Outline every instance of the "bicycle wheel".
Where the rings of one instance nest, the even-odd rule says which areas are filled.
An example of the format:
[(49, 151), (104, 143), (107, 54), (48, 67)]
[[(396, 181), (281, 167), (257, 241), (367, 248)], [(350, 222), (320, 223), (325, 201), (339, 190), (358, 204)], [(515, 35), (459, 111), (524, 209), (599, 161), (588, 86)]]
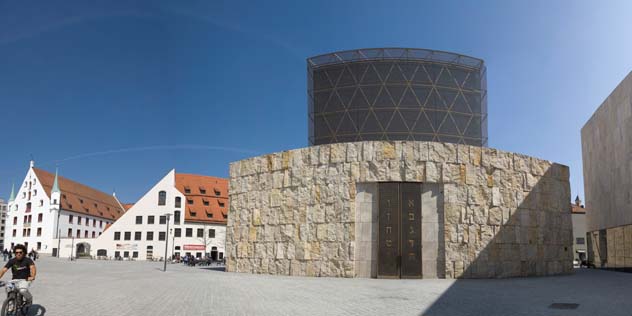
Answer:
[(13, 316), (17, 315), (16, 310), (17, 312), (17, 306), (15, 298), (15, 295), (9, 294), (9, 296), (7, 297), (3, 303), (2, 308), (0, 314), (2, 316)]

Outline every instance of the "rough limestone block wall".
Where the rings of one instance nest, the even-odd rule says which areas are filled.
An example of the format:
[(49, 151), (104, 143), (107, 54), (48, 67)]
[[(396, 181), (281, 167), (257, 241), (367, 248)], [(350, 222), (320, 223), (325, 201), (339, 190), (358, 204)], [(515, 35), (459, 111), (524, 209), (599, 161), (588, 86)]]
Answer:
[(367, 271), (356, 271), (356, 250), (360, 241), (356, 240), (357, 209), (357, 184), (390, 181), (435, 183), (443, 187), (443, 238), (438, 238), (438, 276), (451, 278), (470, 277), (503, 277), (568, 273), (572, 271), (572, 226), (569, 206), (570, 192), (567, 167), (539, 159), (488, 148), (429, 142), (359, 142), (323, 145), (260, 156), (232, 163), (230, 167), (230, 209), (227, 227), (227, 271), (292, 275), (350, 277), (365, 275)]
[[(632, 225), (626, 225), (617, 227), (606, 229), (606, 244), (607, 250), (606, 254), (607, 260), (603, 268), (632, 268)], [(593, 259), (599, 268), (600, 267), (599, 254), (593, 249)], [(596, 239), (596, 235), (591, 242), (594, 244)]]

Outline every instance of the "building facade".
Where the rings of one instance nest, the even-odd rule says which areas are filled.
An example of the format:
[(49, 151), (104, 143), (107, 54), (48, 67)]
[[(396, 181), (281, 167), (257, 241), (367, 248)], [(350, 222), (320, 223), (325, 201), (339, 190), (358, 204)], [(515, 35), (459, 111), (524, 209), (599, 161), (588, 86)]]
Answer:
[(446, 142), (482, 146), (487, 146), (487, 113), (486, 70), (483, 60), (454, 53), (422, 49), (400, 48), (378, 48), (343, 51), (312, 57), (307, 60), (308, 80), (308, 106), (309, 145), (317, 145), (341, 142), (376, 140), (406, 140)]
[(584, 183), (586, 206), (586, 221), (588, 238), (587, 243), (589, 262), (598, 267), (616, 269), (632, 269), (632, 213), (629, 208), (632, 203), (632, 165), (629, 160), (632, 155), (632, 79), (631, 71), (598, 108), (581, 130)]
[(227, 230), (227, 271), (308, 276), (410, 278), (476, 278), (554, 275), (572, 272), (572, 230), (570, 207), (569, 171), (566, 166), (531, 157), (484, 147), (432, 142), (390, 142), (381, 141), (331, 144), (293, 150), (252, 158), (232, 163), (230, 167), (230, 190), (231, 208)]
[(8, 205), (3, 199), (0, 199), (0, 251), (5, 249), (4, 246), (5, 224), (6, 226), (6, 216)]
[(59, 249), (56, 241), (58, 237), (94, 239), (100, 235), (108, 224), (112, 223), (124, 213), (124, 209), (115, 197), (82, 184), (35, 167), (32, 161), (29, 169), (17, 192), (13, 189), (9, 200), (6, 218), (5, 247), (9, 248), (17, 244), (24, 244), (30, 250), (35, 249), (42, 253), (55, 255)]
[[(223, 260), (225, 252), (225, 230), (229, 207), (228, 202), (228, 184), (226, 179), (197, 175), (176, 173), (173, 169), (135, 203), (124, 205), (129, 209), (99, 237), (94, 240), (75, 240), (75, 245), (84, 243), (91, 256), (140, 260), (163, 260), (166, 251), (167, 257), (188, 255), (200, 258), (208, 256), (215, 260)], [(69, 249), (77, 249), (66, 239), (62, 241), (64, 251), (61, 256), (70, 256)]]
[(584, 205), (581, 204), (581, 201), (577, 195), (575, 202), (571, 206), (572, 221), (573, 233), (573, 246), (574, 262), (577, 265), (587, 261), (587, 251), (586, 240), (587, 236), (586, 231), (586, 211)]

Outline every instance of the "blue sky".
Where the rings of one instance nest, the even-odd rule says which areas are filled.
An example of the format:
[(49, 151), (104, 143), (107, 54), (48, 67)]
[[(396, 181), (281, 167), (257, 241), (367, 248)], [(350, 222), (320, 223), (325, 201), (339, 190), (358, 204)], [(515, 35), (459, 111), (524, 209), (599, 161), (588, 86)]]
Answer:
[(62, 175), (110, 193), (114, 188), (122, 202), (134, 202), (173, 167), (179, 172), (227, 177), (229, 162), (250, 156), (307, 146), (306, 57), (333, 51), (369, 47), (416, 47), (452, 51), (484, 59), (487, 67), (489, 123), (489, 146), (551, 160), (571, 166), (571, 194), (583, 196), (580, 129), (594, 111), (632, 68), (632, 44), (630, 40), (632, 2), (628, 1), (328, 1), (189, 1), (89, 2), (71, 0), (57, 3), (0, 1), (0, 106), (3, 132), (0, 138), (0, 196), (8, 198), (11, 182), (21, 183), (32, 154), (38, 167), (53, 171), (58, 165)]

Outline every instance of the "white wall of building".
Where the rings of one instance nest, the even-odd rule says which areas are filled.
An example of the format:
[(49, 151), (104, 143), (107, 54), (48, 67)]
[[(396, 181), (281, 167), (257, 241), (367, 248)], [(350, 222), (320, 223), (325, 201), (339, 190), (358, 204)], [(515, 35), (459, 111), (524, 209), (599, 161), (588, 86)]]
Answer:
[[(164, 257), (166, 240), (159, 240), (160, 233), (164, 232), (168, 238), (167, 257), (177, 254), (183, 255), (188, 252), (194, 255), (204, 256), (205, 250), (185, 250), (185, 245), (196, 245), (204, 248), (204, 238), (197, 238), (197, 229), (203, 229), (204, 235), (207, 236), (206, 252), (211, 252), (212, 247), (216, 247), (218, 253), (225, 254), (225, 236), (226, 232), (225, 225), (215, 224), (194, 223), (184, 222), (186, 197), (175, 188), (175, 170), (172, 170), (142, 197), (137, 202), (97, 239), (89, 241), (91, 255), (96, 256), (99, 249), (106, 250), (106, 256), (113, 257), (117, 254), (123, 258), (126, 254), (131, 257), (136, 255), (136, 260), (147, 260), (150, 253), (152, 258), (159, 258)], [(169, 223), (169, 231), (167, 232), (167, 224), (160, 224), (160, 217), (165, 214), (172, 214)], [(166, 191), (166, 205), (159, 205), (159, 191)], [(175, 223), (174, 212), (180, 212), (180, 223)], [(209, 229), (215, 229), (215, 238), (208, 238)], [(193, 237), (186, 237), (186, 228), (192, 229)], [(176, 207), (175, 202), (177, 196), (181, 202), (180, 207)], [(181, 233), (180, 237), (175, 236), (176, 229), (180, 229)], [(135, 223), (138, 215), (142, 220), (142, 224)], [(153, 233), (153, 240), (148, 240), (148, 233)], [(151, 215), (154, 219), (153, 225), (148, 222)], [(129, 233), (129, 240), (125, 240), (125, 232)], [(116, 233), (120, 233), (120, 237), (117, 241), (115, 237)], [(140, 233), (140, 239), (136, 240), (136, 233)]]
[[(573, 238), (573, 247), (574, 259), (579, 259), (579, 253), (583, 252), (585, 255), (587, 251), (586, 240), (586, 233), (587, 229), (586, 224), (586, 214), (578, 213), (572, 213)], [(583, 258), (586, 259), (586, 257)]]
[[(57, 248), (56, 233), (56, 228), (61, 230), (61, 236), (66, 238), (69, 227), (75, 235), (79, 229), (83, 238), (86, 230), (90, 239), (94, 231), (97, 238), (107, 224), (114, 221), (66, 211), (67, 210), (59, 210), (59, 204), (61, 200), (57, 197), (52, 198), (48, 196), (32, 168), (29, 168), (25, 178), (19, 187), (14, 201), (9, 203), (6, 220), (5, 235), (5, 249), (17, 244), (27, 244), (29, 250), (40, 247), (39, 252), (51, 254), (53, 248)], [(89, 227), (85, 225), (85, 217), (90, 219)], [(31, 211), (27, 212), (27, 203), (31, 203)], [(80, 225), (76, 220), (79, 216), (83, 219)], [(96, 227), (93, 227), (92, 220), (97, 220)], [(73, 222), (69, 223), (69, 217), (73, 215)], [(57, 219), (59, 215), (59, 226), (57, 226)], [(42, 230), (38, 236), (38, 229)], [(99, 225), (102, 220), (104, 225)], [(52, 204), (53, 200), (58, 204)], [(42, 218), (39, 220), (40, 213)], [(27, 233), (30, 228), (30, 234)], [(30, 222), (28, 220), (31, 215)]]

